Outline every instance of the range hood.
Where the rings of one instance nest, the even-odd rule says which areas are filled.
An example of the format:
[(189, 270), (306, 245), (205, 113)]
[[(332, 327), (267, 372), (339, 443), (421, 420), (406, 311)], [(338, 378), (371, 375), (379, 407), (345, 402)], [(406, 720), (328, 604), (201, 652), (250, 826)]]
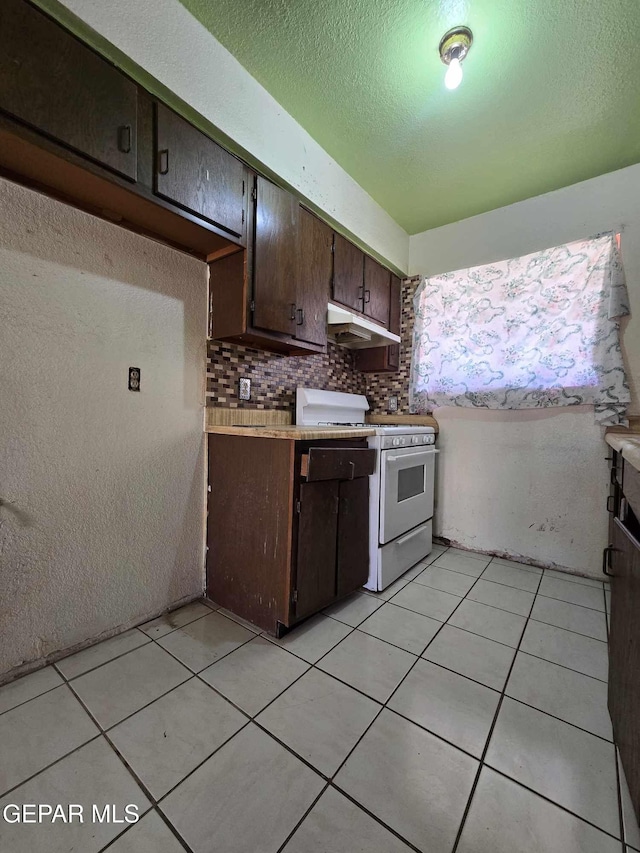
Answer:
[(354, 349), (360, 349), (400, 344), (400, 337), (390, 332), (378, 324), (352, 312), (348, 309), (329, 302), (327, 319), (328, 325), (328, 338), (339, 345)]

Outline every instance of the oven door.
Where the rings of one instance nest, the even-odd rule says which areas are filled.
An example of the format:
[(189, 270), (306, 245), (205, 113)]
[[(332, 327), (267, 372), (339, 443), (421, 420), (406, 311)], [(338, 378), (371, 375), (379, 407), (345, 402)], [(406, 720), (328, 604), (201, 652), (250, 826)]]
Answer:
[(434, 508), (434, 483), (436, 448), (420, 448), (381, 451), (380, 528), (379, 535), (381, 544), (387, 543), (432, 517)]

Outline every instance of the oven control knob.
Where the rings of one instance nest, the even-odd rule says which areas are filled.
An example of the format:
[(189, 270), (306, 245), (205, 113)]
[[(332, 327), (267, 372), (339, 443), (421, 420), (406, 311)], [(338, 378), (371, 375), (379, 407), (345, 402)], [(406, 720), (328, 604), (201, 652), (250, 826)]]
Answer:
[(435, 436), (433, 435), (427, 435), (425, 438), (427, 444), (434, 444), (435, 442)]
[(400, 446), (401, 442), (400, 438), (396, 437), (394, 438), (393, 439), (393, 446)]
[(419, 444), (420, 442), (420, 436), (418, 435), (414, 435), (416, 436), (412, 436), (411, 443), (414, 444)]

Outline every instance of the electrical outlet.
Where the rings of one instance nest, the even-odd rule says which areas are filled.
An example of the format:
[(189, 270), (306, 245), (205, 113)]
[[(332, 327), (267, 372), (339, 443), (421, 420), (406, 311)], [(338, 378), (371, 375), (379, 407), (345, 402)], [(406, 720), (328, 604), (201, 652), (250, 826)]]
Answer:
[(140, 392), (140, 387), (141, 373), (140, 368), (134, 367), (130, 367), (128, 374), (128, 390), (133, 391)]
[(398, 396), (393, 395), (388, 398), (388, 412), (398, 412)]
[(248, 378), (241, 378), (239, 381), (239, 399), (247, 401), (251, 399), (251, 380)]

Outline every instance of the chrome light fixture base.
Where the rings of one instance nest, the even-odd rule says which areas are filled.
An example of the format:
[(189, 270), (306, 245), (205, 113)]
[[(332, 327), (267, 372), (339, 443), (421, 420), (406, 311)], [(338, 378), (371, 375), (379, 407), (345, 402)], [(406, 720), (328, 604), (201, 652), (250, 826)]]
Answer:
[(468, 27), (460, 26), (451, 29), (445, 33), (440, 42), (439, 47), (439, 52), (441, 60), (447, 67), (453, 59), (457, 59), (461, 61), (466, 57), (473, 42), (473, 36), (471, 31)]

